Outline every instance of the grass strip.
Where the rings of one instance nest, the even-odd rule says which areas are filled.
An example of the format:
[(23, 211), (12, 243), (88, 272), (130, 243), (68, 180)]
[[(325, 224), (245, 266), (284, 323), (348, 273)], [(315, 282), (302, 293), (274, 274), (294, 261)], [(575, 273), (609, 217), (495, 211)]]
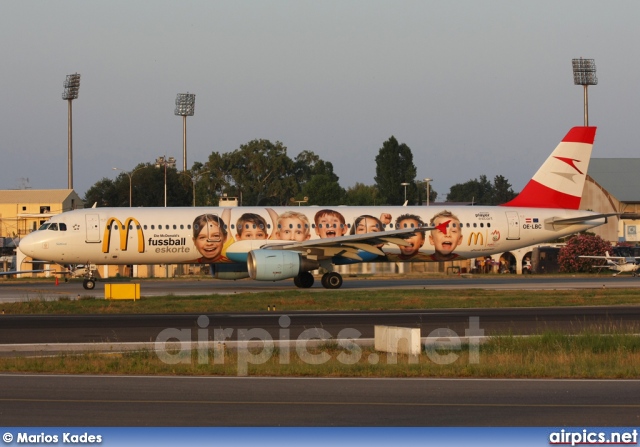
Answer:
[(626, 334), (613, 334), (607, 336), (589, 332), (578, 335), (551, 333), (527, 337), (502, 336), (493, 338), (479, 346), (479, 356), (472, 355), (468, 345), (463, 345), (459, 350), (426, 346), (420, 356), (390, 355), (354, 345), (342, 346), (332, 343), (313, 348), (268, 351), (261, 348), (251, 348), (245, 352), (235, 350), (177, 351), (162, 356), (153, 351), (102, 354), (92, 353), (78, 355), (68, 354), (53, 356), (0, 358), (0, 370), (4, 372), (28, 372), (66, 374), (184, 375), (195, 376), (298, 376), (321, 377), (456, 377), (507, 378), (636, 379), (640, 376), (640, 337)]
[(420, 289), (366, 290), (307, 291), (299, 290), (222, 295), (217, 294), (194, 296), (172, 296), (144, 297), (137, 301), (96, 299), (91, 297), (82, 297), (78, 300), (65, 297), (52, 301), (36, 298), (28, 301), (2, 304), (2, 313), (7, 314), (53, 314), (62, 315), (85, 314), (149, 314), (182, 313), (243, 312), (274, 311), (282, 312), (293, 311), (359, 311), (458, 308), (548, 307), (557, 306), (595, 306), (640, 305), (640, 295), (636, 289), (597, 288), (595, 289), (563, 290), (487, 290), (481, 289), (451, 290)]

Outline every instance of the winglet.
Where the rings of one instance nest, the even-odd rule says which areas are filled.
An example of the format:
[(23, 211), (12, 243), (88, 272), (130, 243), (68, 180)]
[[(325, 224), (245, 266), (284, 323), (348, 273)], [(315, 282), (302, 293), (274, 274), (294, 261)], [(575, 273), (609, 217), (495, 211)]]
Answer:
[(573, 209), (579, 208), (596, 131), (596, 127), (574, 127), (566, 135), (562, 141), (547, 159), (518, 196), (502, 206)]

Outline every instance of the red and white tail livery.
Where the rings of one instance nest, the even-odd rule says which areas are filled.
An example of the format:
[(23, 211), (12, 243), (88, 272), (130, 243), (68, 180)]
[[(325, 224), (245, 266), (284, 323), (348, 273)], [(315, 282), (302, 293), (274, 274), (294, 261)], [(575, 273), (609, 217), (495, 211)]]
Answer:
[(517, 197), (503, 206), (549, 208), (579, 209), (582, 194), (596, 132), (596, 127), (574, 127), (567, 134), (562, 141), (556, 148)]
[[(506, 254), (514, 250), (551, 240), (603, 224), (607, 215), (578, 209), (596, 131), (595, 127), (575, 127), (569, 132), (518, 196), (503, 206), (454, 206), (436, 203), (431, 206), (326, 207), (266, 207), (95, 208), (71, 211), (53, 217), (38, 230), (23, 238), (19, 246), (24, 255), (36, 260), (65, 264), (129, 265), (207, 264), (216, 279), (234, 279), (249, 278), (260, 281), (291, 279), (297, 287), (306, 288), (314, 284), (314, 271), (321, 267), (327, 271), (321, 282), (325, 288), (339, 288), (342, 283), (342, 275), (332, 270), (335, 265), (369, 262), (437, 262), (481, 258), (496, 254)], [(96, 279), (89, 271), (84, 282), (85, 288), (94, 288)]]

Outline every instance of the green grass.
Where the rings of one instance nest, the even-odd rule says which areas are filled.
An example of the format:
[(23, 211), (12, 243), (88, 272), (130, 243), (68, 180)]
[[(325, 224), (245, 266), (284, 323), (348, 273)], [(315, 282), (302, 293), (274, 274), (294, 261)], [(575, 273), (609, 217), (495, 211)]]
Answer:
[(281, 312), (305, 310), (310, 311), (404, 310), (411, 309), (526, 307), (640, 305), (640, 293), (635, 289), (599, 289), (573, 290), (543, 290), (519, 291), (473, 289), (457, 290), (412, 289), (375, 291), (371, 290), (306, 291), (300, 290), (222, 295), (216, 294), (200, 296), (172, 296), (144, 297), (138, 301), (94, 299), (82, 296), (80, 300), (64, 297), (54, 302), (36, 298), (25, 302), (5, 303), (1, 306), (4, 314), (129, 314), (238, 312), (275, 310)]
[[(294, 348), (290, 351), (288, 363), (280, 361), (281, 351), (276, 350), (264, 364), (243, 363), (234, 349), (223, 352), (207, 351), (205, 362), (200, 362), (196, 352), (184, 352), (177, 363), (163, 362), (155, 352), (66, 354), (54, 356), (0, 358), (0, 371), (82, 374), (191, 375), (245, 375), (341, 377), (520, 377), (543, 378), (634, 378), (640, 377), (640, 337), (623, 334), (619, 328), (591, 328), (578, 335), (550, 333), (528, 337), (500, 336), (480, 346), (479, 363), (470, 362), (468, 346), (457, 352), (430, 348), (416, 358), (400, 356), (391, 362), (385, 353), (376, 352), (371, 348), (359, 348), (359, 360), (351, 365), (338, 361), (338, 356), (345, 353), (345, 349), (333, 344), (308, 350), (311, 354), (327, 353), (331, 360), (319, 365), (312, 365), (300, 359)], [(519, 291), (470, 289), (462, 290), (407, 289), (403, 290), (355, 290), (319, 291), (300, 290), (222, 295), (145, 297), (138, 301), (109, 301), (84, 297), (78, 300), (67, 297), (54, 301), (39, 299), (2, 305), (3, 314), (160, 314), (264, 311), (288, 312), (297, 311), (336, 311), (473, 308), (640, 305), (640, 294), (634, 289), (520, 290)], [(433, 361), (447, 354), (454, 354), (456, 361), (449, 363)]]
[[(267, 355), (264, 363), (259, 364), (260, 349), (251, 349), (248, 357), (240, 357), (237, 351), (207, 351), (205, 356), (198, 357), (197, 352), (171, 353), (172, 362), (165, 362), (154, 352), (148, 351), (118, 354), (101, 354), (97, 353), (26, 358), (0, 358), (0, 370), (7, 372), (25, 372), (79, 374), (177, 375), (212, 376), (298, 376), (321, 377), (471, 377), (494, 378), (565, 378), (636, 379), (640, 374), (640, 337), (622, 334), (603, 336), (589, 332), (577, 336), (550, 333), (529, 337), (496, 337), (481, 345), (477, 362), (470, 362), (468, 345), (457, 351), (430, 348), (414, 358), (404, 355), (392, 357), (369, 348), (342, 347), (332, 344), (308, 349), (309, 353), (317, 357), (322, 353), (330, 360), (313, 365), (302, 359), (294, 348), (286, 355), (277, 349)], [(338, 361), (340, 354), (349, 356), (353, 362)], [(448, 354), (453, 356), (449, 362), (438, 361)]]

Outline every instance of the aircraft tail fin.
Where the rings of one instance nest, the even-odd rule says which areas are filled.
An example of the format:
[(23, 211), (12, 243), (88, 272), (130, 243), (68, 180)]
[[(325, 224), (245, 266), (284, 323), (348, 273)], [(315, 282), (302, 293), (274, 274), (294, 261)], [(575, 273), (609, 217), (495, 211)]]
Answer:
[(556, 148), (543, 164), (518, 196), (502, 206), (550, 208), (575, 209), (579, 208), (597, 127), (574, 127), (567, 134)]

